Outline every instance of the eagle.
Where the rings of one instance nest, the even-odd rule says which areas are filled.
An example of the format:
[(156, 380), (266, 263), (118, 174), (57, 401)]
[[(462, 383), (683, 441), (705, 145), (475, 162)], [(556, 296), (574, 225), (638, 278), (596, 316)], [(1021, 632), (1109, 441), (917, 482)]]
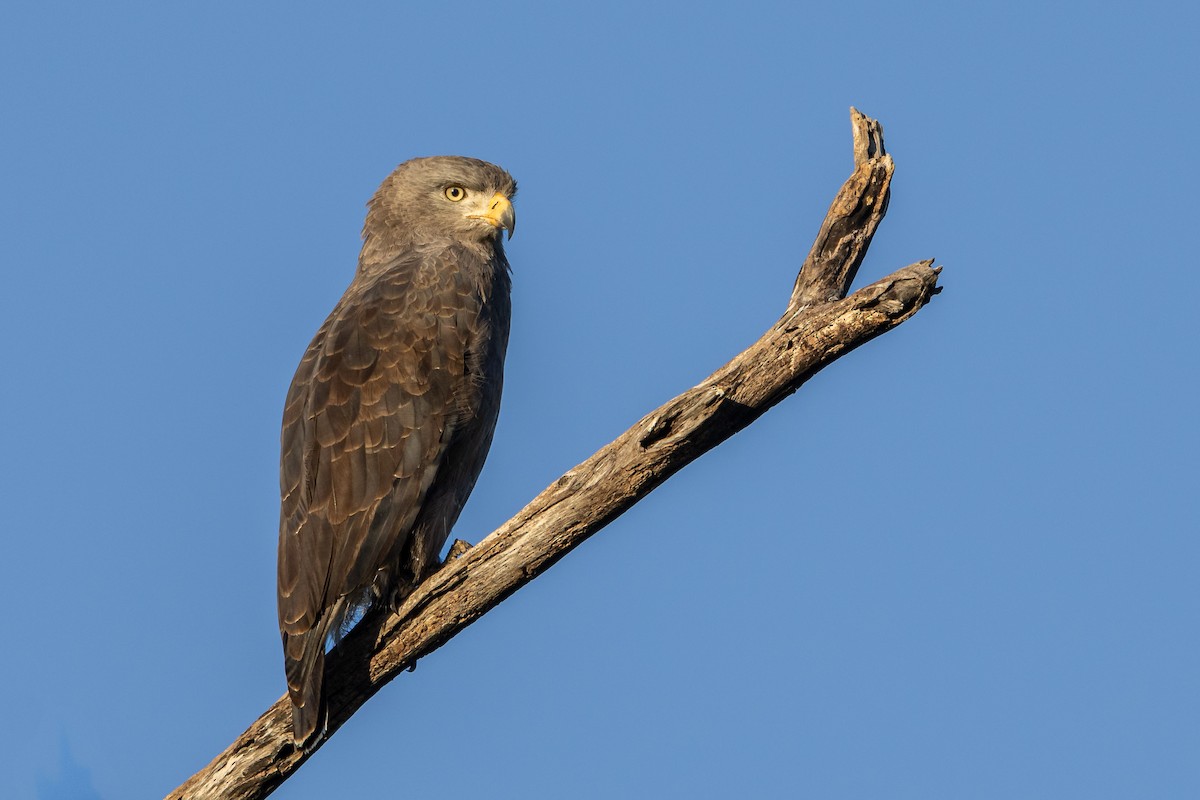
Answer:
[(308, 346), (287, 392), (282, 422), (280, 472), (281, 507), (278, 553), (278, 611), (295, 742), (301, 747), (323, 736), (327, 717), (322, 689), (326, 646), (365, 611), (378, 606), (396, 607), (439, 564), (440, 553), (483, 467), (498, 418), (511, 311), (511, 281), (501, 231), (514, 232), (516, 183), (506, 170), (484, 161), (454, 155), (407, 160), (386, 178), (368, 204), (357, 269), (351, 283)]

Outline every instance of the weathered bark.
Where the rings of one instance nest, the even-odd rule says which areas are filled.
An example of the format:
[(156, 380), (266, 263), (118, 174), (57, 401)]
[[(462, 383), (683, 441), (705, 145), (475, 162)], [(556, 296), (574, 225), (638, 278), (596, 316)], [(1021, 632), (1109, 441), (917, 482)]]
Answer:
[[(938, 272), (929, 260), (914, 264), (845, 297), (886, 208), (894, 163), (884, 150), (880, 124), (851, 109), (856, 168), (837, 195), (797, 279), (785, 313), (756, 342), (699, 384), (644, 417), (618, 438), (553, 483), (510, 520), (471, 549), (456, 548), (443, 568), (419, 587), (396, 614), (373, 614), (362, 621), (329, 656), (325, 683), (329, 706), (329, 736), (381, 687), (533, 579), (692, 460), (741, 430), (835, 359), (908, 319), (936, 294)], [(262, 798), (291, 775), (321, 744), (306, 753), (293, 748), (288, 700), (285, 694), (261, 716), (233, 744), (167, 798)]]

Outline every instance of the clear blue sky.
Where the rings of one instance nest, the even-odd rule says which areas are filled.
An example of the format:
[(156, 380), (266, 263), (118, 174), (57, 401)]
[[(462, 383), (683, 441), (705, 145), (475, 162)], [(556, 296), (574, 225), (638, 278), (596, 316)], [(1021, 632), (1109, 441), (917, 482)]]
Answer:
[(215, 755), (284, 690), (274, 605), (278, 427), (284, 391), (304, 346), (352, 275), (365, 200), (396, 163), (419, 154), (464, 153), (501, 163), (519, 179), (513, 330), (504, 409), (491, 458), (456, 533), (476, 542), (556, 477), (748, 344), (777, 317), (828, 203), (851, 167), (848, 106), (880, 119), (897, 165), (890, 210), (860, 274), (859, 285), (927, 256), (945, 264), (943, 295), (903, 327), (843, 359), (746, 431), (690, 467), (543, 576), (382, 692), (276, 794), (287, 800), (336, 797), (570, 797), (1103, 798), (1200, 796), (1196, 355), (1196, 10), (1181, 3), (787, 4), (343, 4), (45, 4), (0, 10), (0, 335), (4, 339), (1, 591), (7, 615), (0, 797), (48, 799), (161, 797)]

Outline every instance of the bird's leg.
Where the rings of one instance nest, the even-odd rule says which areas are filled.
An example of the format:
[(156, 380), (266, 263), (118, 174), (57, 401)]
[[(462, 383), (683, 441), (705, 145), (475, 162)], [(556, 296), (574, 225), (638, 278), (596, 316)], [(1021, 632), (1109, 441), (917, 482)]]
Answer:
[[(448, 552), (446, 558), (438, 568), (439, 570), (459, 558), (473, 547), (471, 544), (461, 539), (455, 539)], [(403, 600), (407, 593), (403, 595), (393, 595), (392, 609), (394, 613), (397, 613)], [(406, 672), (411, 672), (415, 671), (417, 664), (416, 659), (405, 667)]]

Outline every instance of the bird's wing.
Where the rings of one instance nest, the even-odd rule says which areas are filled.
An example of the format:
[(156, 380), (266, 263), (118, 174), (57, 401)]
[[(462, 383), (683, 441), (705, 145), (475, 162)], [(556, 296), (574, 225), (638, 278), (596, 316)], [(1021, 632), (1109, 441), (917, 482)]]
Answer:
[(282, 499), (278, 573), (280, 627), (285, 636), (308, 633), (341, 597), (356, 594), (371, 584), (377, 571), (400, 552), (463, 412), (460, 399), (470, 334), (456, 323), (473, 298), (463, 285), (436, 279), (436, 270), (457, 270), (454, 263), (427, 264), (413, 257), (388, 271), (386, 278), (361, 286), (352, 285), (313, 340), (297, 372), (286, 401), (282, 435), (281, 478)]

